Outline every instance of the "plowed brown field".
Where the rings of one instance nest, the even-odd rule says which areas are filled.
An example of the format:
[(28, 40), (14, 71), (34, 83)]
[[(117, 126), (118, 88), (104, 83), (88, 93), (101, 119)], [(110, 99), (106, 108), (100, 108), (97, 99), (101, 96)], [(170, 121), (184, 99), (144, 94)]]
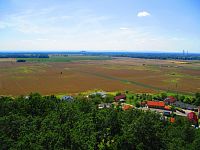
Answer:
[(162, 91), (160, 90), (175, 92), (177, 91), (185, 93), (194, 93), (200, 91), (200, 62), (181, 63), (177, 61), (161, 60), (133, 59), (134, 58), (119, 58), (111, 60), (97, 60), (74, 62), (56, 63), (50, 62), (52, 63), (18, 63), (11, 61), (0, 61), (0, 95), (12, 95), (14, 96), (23, 94), (24, 95), (28, 94), (31, 92), (39, 92), (42, 94), (76, 93), (96, 89), (101, 89), (107, 91), (127, 90), (135, 92), (153, 92), (153, 93)]

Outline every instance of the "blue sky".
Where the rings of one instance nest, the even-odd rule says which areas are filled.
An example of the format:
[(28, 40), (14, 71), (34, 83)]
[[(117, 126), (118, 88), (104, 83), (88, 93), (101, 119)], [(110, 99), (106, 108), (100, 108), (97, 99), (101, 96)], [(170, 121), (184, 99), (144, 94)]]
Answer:
[(7, 50), (7, 51), (26, 50), (36, 51), (37, 50), (60, 50), (88, 50), (101, 51), (105, 50), (120, 51), (152, 51), (175, 52), (180, 52), (184, 49), (190, 52), (200, 52), (200, 0), (0, 0), (0, 51)]

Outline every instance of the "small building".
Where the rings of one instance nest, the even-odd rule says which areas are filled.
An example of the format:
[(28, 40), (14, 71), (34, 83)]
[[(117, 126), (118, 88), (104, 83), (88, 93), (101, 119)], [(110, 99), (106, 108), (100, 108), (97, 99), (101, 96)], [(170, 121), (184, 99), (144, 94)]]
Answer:
[(171, 116), (171, 113), (168, 111), (164, 111), (163, 114), (163, 116), (167, 116), (167, 117)]
[(194, 124), (198, 123), (198, 119), (197, 115), (193, 112), (191, 112), (187, 114), (187, 116), (188, 120), (189, 120), (194, 123), (196, 123)]
[(170, 122), (173, 123), (175, 122), (175, 118), (174, 117), (170, 117)]
[(98, 104), (98, 108), (100, 109), (107, 108), (111, 108), (112, 106), (112, 104), (110, 103), (100, 103), (102, 104)]
[(122, 110), (127, 111), (125, 110), (133, 109), (133, 106), (132, 105), (128, 105), (126, 104), (122, 106)]
[(169, 105), (175, 103), (176, 102), (176, 98), (172, 96), (169, 96), (164, 100), (165, 104)]
[(148, 102), (144, 101), (140, 103), (141, 108), (142, 107), (145, 107), (147, 103)]
[(90, 96), (94, 96), (98, 95), (102, 98), (106, 98), (106, 94), (107, 96), (106, 92), (97, 92), (90, 94)]
[(125, 102), (126, 100), (126, 95), (124, 94), (120, 94), (122, 95), (115, 96), (114, 99), (115, 102)]
[(73, 97), (71, 96), (64, 96), (60, 99), (67, 101), (73, 101)]
[(171, 107), (169, 106), (164, 106), (164, 109), (167, 110), (171, 110)]
[(29, 99), (30, 96), (24, 96), (25, 99)]
[(157, 108), (164, 109), (165, 105), (166, 104), (162, 101), (147, 101), (147, 107), (150, 108)]
[(104, 104), (98, 104), (98, 108), (101, 109), (105, 108), (104, 107)]

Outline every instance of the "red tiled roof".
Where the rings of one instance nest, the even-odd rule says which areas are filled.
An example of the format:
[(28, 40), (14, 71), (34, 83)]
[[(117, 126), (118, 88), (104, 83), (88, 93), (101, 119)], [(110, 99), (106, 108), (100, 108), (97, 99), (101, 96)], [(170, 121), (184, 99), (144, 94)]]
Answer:
[(164, 109), (167, 110), (171, 110), (171, 107), (169, 106), (164, 106)]
[(193, 112), (191, 112), (187, 114), (187, 118), (192, 121), (198, 122), (198, 120), (197, 115)]
[(176, 101), (176, 98), (172, 96), (169, 96), (163, 101), (173, 103)]
[(154, 106), (163, 107), (165, 106), (165, 103), (160, 101), (156, 102), (158, 101), (147, 101), (147, 105), (149, 106), (156, 107)]
[(115, 101), (119, 101), (121, 99), (126, 99), (126, 95), (124, 94), (120, 94), (122, 95), (116, 96), (114, 97)]
[(121, 108), (124, 110), (127, 110), (133, 108), (133, 106), (131, 105), (125, 105)]
[(171, 123), (174, 123), (175, 122), (175, 118), (171, 117), (170, 120)]

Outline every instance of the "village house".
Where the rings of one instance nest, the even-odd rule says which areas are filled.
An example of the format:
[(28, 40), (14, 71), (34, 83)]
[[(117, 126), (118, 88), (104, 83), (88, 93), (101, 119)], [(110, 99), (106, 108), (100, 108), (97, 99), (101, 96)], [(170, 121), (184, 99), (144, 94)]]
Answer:
[(60, 98), (62, 99), (61, 100), (69, 101), (73, 101), (73, 97), (71, 96), (64, 96)]
[(146, 104), (148, 108), (155, 108), (164, 109), (165, 105), (165, 103), (161, 101), (147, 101), (147, 104)]
[(140, 103), (141, 108), (142, 107), (145, 107), (147, 103), (148, 102), (144, 101)]
[(169, 110), (170, 112), (171, 108), (170, 106), (166, 106), (165, 104), (164, 108), (165, 110)]
[(188, 121), (189, 120), (192, 122), (197, 126), (198, 126), (198, 119), (197, 115), (193, 112), (191, 112), (187, 114)]
[(170, 117), (171, 116), (171, 112), (167, 111), (164, 111), (163, 113), (163, 117), (164, 116)]
[(115, 96), (114, 99), (115, 102), (125, 102), (126, 100), (126, 95), (124, 94), (120, 94), (122, 95)]
[(179, 107), (183, 109), (193, 110), (198, 108), (197, 107), (197, 106), (189, 104), (183, 103), (185, 102), (177, 101), (173, 103), (174, 106)]
[(98, 95), (102, 98), (106, 98), (106, 92), (97, 92), (90, 94), (90, 96), (94, 96)]
[(170, 104), (174, 104), (176, 102), (176, 98), (172, 96), (169, 96), (165, 99), (164, 100), (165, 104), (170, 105)]
[(98, 104), (98, 108), (100, 109), (107, 108), (111, 108), (112, 106), (112, 104), (110, 103), (100, 103), (102, 104)]
[(25, 99), (29, 99), (30, 96), (24, 96)]
[(127, 104), (126, 104), (122, 106), (122, 110), (126, 111), (127, 110), (135, 108), (131, 105)]

